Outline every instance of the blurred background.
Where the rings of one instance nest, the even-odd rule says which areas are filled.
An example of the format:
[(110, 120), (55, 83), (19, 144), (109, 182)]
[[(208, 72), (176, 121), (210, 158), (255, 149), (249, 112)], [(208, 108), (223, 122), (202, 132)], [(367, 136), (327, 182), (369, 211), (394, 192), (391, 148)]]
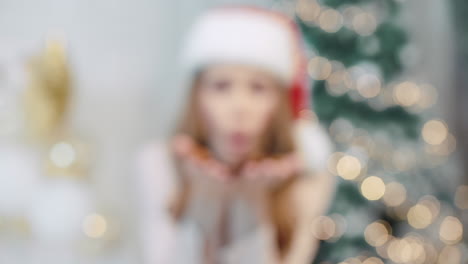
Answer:
[(185, 33), (195, 17), (207, 8), (228, 3), (252, 4), (278, 10), (294, 18), (301, 26), (309, 56), (308, 70), (313, 88), (313, 110), (336, 144), (336, 152), (329, 158), (329, 172), (339, 176), (338, 191), (329, 214), (312, 223), (316, 228), (312, 235), (322, 240), (320, 254), (314, 263), (467, 263), (466, 229), (468, 217), (468, 180), (467, 176), (468, 142), (464, 135), (468, 133), (468, 90), (468, 19), (468, 2), (461, 0), (258, 0), (244, 1), (198, 0), (194, 1), (122, 0), (46, 0), (40, 1), (0, 0), (0, 263), (141, 263), (141, 246), (136, 232), (134, 180), (136, 154), (146, 142), (168, 135), (183, 96), (177, 65), (178, 52)]

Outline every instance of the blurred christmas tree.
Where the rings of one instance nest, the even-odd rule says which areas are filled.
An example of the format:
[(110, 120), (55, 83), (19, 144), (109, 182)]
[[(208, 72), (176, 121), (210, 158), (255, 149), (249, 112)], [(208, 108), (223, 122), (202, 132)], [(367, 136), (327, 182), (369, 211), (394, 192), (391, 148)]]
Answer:
[(313, 81), (313, 95), (314, 109), (319, 119), (328, 129), (339, 150), (329, 158), (329, 170), (340, 178), (335, 199), (328, 215), (320, 217), (314, 224), (315, 230), (314, 235), (323, 240), (316, 263), (460, 263), (467, 251), (462, 243), (463, 229), (457, 209), (466, 209), (468, 188), (461, 186), (457, 189), (455, 159), (449, 157), (455, 150), (456, 141), (443, 120), (431, 118), (431, 108), (437, 100), (436, 88), (427, 83), (416, 82), (404, 74), (405, 66), (409, 64), (413, 51), (403, 25), (399, 24), (399, 9), (402, 1), (388, 0), (300, 0), (282, 2), (294, 5), (294, 15), (300, 26), (310, 53), (308, 71)]

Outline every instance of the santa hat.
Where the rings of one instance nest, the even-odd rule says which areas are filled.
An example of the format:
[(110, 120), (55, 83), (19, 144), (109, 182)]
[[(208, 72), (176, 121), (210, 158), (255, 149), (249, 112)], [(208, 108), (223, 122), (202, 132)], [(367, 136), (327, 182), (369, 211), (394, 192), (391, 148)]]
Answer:
[(207, 65), (217, 63), (239, 63), (257, 66), (274, 74), (282, 80), (289, 91), (293, 116), (297, 121), (295, 132), (299, 141), (299, 148), (309, 153), (309, 164), (324, 165), (331, 149), (326, 133), (316, 123), (299, 118), (310, 108), (310, 97), (308, 79), (306, 68), (307, 61), (304, 52), (303, 41), (297, 24), (284, 14), (252, 6), (224, 6), (212, 9), (204, 14), (196, 21), (188, 35), (181, 56), (183, 68), (191, 76)]
[(296, 23), (288, 17), (280, 13), (256, 7), (246, 6), (226, 6), (215, 8), (204, 14), (198, 19), (188, 35), (182, 54), (182, 64), (187, 73), (192, 73), (209, 64), (223, 62), (243, 63), (256, 66), (269, 71), (282, 80), (290, 91), (291, 103), (294, 117), (298, 117), (301, 110), (309, 107), (308, 81), (305, 67), (306, 61), (303, 51), (302, 40)]

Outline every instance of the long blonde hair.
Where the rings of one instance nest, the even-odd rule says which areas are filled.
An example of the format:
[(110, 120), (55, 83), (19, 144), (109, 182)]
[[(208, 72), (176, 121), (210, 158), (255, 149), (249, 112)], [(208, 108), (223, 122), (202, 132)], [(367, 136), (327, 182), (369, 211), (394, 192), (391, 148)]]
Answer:
[[(276, 157), (296, 151), (292, 131), (293, 123), (293, 119), (288, 90), (278, 85), (277, 89), (280, 91), (280, 102), (261, 138), (260, 147), (260, 154), (255, 158)], [(291, 245), (292, 235), (295, 224), (295, 215), (288, 201), (288, 190), (296, 177), (289, 177), (289, 179), (271, 191), (269, 198), (268, 210), (271, 221), (275, 229), (277, 246), (280, 257), (284, 255)], [(197, 95), (200, 88), (200, 73), (195, 78), (189, 93), (187, 101), (173, 133), (174, 136), (181, 133), (191, 136), (198, 145), (203, 149), (205, 154), (209, 152), (208, 145), (208, 135), (198, 106)], [(172, 216), (177, 220), (181, 219), (185, 212), (190, 195), (190, 185), (184, 176), (178, 158), (172, 153), (173, 158), (180, 188), (174, 199), (170, 202), (169, 208)]]

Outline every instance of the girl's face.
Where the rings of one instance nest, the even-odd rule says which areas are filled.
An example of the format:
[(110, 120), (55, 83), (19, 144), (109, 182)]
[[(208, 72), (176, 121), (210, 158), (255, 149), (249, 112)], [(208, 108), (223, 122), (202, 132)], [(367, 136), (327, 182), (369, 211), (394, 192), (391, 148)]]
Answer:
[(229, 64), (225, 65), (217, 65), (206, 68), (201, 77), (198, 96), (198, 101), (207, 129), (210, 147), (221, 160), (234, 165), (244, 160), (257, 149), (260, 138), (273, 115), (280, 99), (279, 82), (268, 73), (251, 66)]

